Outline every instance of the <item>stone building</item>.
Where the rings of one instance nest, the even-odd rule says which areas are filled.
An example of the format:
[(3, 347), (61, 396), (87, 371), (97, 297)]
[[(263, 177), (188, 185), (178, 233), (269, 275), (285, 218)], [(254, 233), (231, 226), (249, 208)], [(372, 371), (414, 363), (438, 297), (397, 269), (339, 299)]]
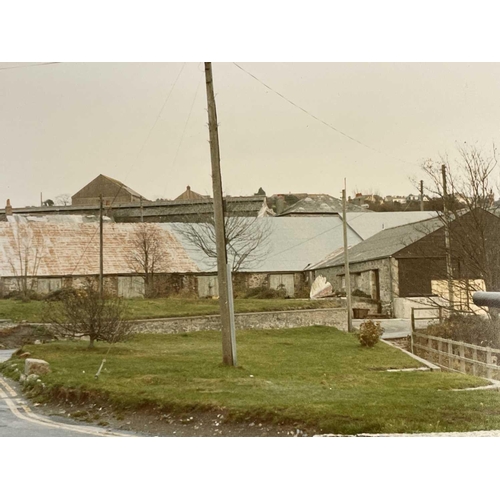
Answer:
[[(371, 298), (379, 304), (379, 312), (398, 317), (397, 311), (398, 307), (407, 310), (405, 299), (433, 297), (437, 295), (437, 290), (443, 290), (442, 282), (448, 279), (443, 219), (435, 217), (430, 219), (385, 229), (349, 249), (349, 269), (353, 293)], [(500, 241), (500, 218), (484, 210), (476, 209), (476, 211), (465, 213), (450, 223), (451, 256), (453, 278), (456, 286), (459, 281), (466, 287), (468, 283), (474, 284), (484, 280), (484, 269), (480, 268), (475, 257), (476, 249), (479, 257), (482, 244), (476, 232), (478, 217), (484, 219), (492, 245), (491, 252), (494, 261), (496, 253), (494, 242)], [(345, 291), (345, 270), (343, 254), (338, 254), (325, 259), (311, 267), (315, 277), (322, 275), (331, 283), (334, 290)], [(497, 273), (496, 280), (500, 287), (500, 274)], [(467, 295), (464, 300), (470, 301)]]

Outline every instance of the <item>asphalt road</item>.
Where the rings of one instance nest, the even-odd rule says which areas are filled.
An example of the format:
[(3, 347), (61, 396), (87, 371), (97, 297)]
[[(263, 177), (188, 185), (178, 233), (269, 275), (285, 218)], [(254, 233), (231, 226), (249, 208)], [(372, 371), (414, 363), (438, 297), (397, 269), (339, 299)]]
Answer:
[[(110, 430), (83, 424), (76, 424), (71, 420), (60, 417), (48, 417), (37, 414), (34, 409), (20, 393), (18, 386), (0, 375), (0, 437), (113, 437), (127, 437), (134, 436), (134, 434)], [(0, 350), (0, 362), (9, 359), (13, 351)]]

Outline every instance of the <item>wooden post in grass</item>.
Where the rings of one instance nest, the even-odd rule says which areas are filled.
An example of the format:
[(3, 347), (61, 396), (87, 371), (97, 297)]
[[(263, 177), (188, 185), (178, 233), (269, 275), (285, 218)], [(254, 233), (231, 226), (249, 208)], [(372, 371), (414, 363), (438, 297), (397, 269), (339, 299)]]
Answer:
[(487, 347), (486, 350), (486, 358), (487, 368), (486, 377), (488, 378), (492, 378), (492, 371), (490, 366), (492, 363), (492, 354), (491, 347)]
[(460, 360), (460, 370), (464, 373), (466, 373), (465, 351), (465, 347), (462, 342), (459, 345), (459, 355), (461, 359)]
[(212, 66), (210, 62), (205, 62), (205, 70), (209, 126), (213, 192), (214, 218), (215, 228), (219, 293), (219, 299), (222, 333), (223, 364), (236, 367), (236, 344), (234, 322), (234, 312), (231, 276), (231, 272), (228, 267), (224, 215), (222, 183), (221, 172), (217, 117), (212, 74)]
[[(473, 361), (478, 361), (477, 350), (476, 348), (472, 348), (472, 357)], [(477, 365), (478, 364), (474, 363), (472, 365), (472, 373), (474, 376), (477, 375)]]

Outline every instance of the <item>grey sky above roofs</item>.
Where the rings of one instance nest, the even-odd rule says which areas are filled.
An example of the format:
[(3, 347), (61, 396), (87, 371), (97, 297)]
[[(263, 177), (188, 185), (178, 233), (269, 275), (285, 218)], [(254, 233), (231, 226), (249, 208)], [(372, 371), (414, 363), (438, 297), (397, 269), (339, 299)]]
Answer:
[[(328, 193), (338, 198), (347, 176), (348, 192), (376, 190), (383, 194), (404, 194), (416, 191), (407, 178), (419, 175), (419, 163), (424, 159), (454, 150), (456, 143), (475, 142), (488, 146), (497, 138), (500, 103), (496, 97), (500, 76), (500, 63), (243, 63), (242, 67), (294, 103), (368, 147), (362, 145), (327, 127), (269, 90), (232, 63), (214, 63), (214, 78), (220, 126), (221, 157), (225, 190), (230, 195), (254, 194), (262, 186), (267, 194), (293, 192)], [(65, 63), (0, 72), (0, 134), (2, 138), (0, 204), (10, 197), (14, 206), (38, 205), (41, 191), (45, 200), (64, 193), (74, 194), (100, 173), (118, 179), (149, 199), (178, 197), (188, 184), (199, 194), (211, 193), (210, 165), (203, 63)], [(1, 63), (2, 68), (17, 63)]]

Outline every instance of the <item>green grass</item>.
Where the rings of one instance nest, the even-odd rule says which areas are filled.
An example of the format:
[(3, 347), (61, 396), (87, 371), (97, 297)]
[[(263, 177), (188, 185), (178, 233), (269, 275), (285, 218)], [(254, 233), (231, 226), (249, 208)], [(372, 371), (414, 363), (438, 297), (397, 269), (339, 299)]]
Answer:
[[(310, 327), (285, 330), (237, 332), (238, 368), (222, 366), (220, 333), (204, 332), (174, 335), (138, 335), (130, 342), (112, 347), (106, 356), (108, 345), (98, 345), (97, 349), (89, 351), (83, 342), (61, 342), (28, 347), (32, 356), (48, 360), (53, 371), (42, 378), (48, 391), (59, 392), (61, 387), (104, 396), (117, 408), (135, 408), (145, 405), (171, 411), (181, 411), (225, 408), (229, 418), (291, 423), (316, 431), (347, 434), (358, 433), (461, 431), (500, 428), (500, 394), (492, 391), (476, 391), (456, 392), (451, 389), (485, 385), (484, 380), (456, 373), (424, 372), (385, 372), (389, 368), (419, 367), (418, 362), (381, 342), (371, 349), (361, 347), (354, 336), (328, 327)], [(98, 381), (93, 378), (104, 356), (108, 360)], [(4, 372), (12, 373), (12, 367), (4, 368)], [(21, 369), (22, 359), (16, 364)]]
[[(161, 298), (159, 299), (130, 299), (126, 301), (128, 311), (127, 315), (129, 319), (139, 319), (219, 314), (219, 300), (207, 299)], [(250, 312), (322, 308), (333, 307), (337, 302), (328, 300), (316, 301), (293, 299), (235, 299), (235, 312)], [(0, 303), (0, 319), (10, 319), (14, 321), (41, 322), (46, 321), (46, 312), (47, 304), (43, 301), (34, 301), (24, 302), (12, 299), (2, 299)]]

